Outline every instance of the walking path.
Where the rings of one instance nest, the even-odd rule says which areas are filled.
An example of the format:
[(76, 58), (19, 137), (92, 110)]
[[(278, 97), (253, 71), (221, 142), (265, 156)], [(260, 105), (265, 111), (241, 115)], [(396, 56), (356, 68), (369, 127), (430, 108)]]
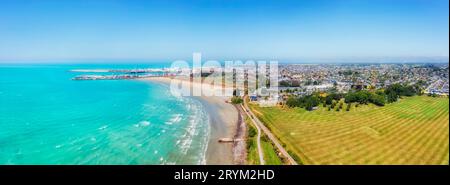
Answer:
[(248, 106), (245, 100), (242, 106), (244, 110), (249, 116), (253, 123), (257, 126), (258, 130), (258, 149), (260, 153), (260, 158), (261, 156), (261, 151), (259, 139), (260, 139), (260, 129), (263, 131), (274, 144), (277, 148), (280, 153), (287, 159), (289, 164), (293, 165), (297, 165), (297, 163), (282, 146), (278, 140), (264, 124), (254, 115), (248, 107)]
[(257, 129), (257, 145), (259, 157), (260, 163), (262, 165), (266, 164), (265, 163), (265, 162), (261, 145), (261, 130), (257, 123), (252, 119), (252, 117), (244, 106), (241, 105), (241, 106), (243, 110), (252, 121), (252, 122)]

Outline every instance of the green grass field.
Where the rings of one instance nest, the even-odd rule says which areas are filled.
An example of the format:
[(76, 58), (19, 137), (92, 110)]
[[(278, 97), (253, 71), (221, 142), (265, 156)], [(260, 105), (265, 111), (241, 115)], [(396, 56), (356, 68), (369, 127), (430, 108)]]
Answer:
[(449, 98), (435, 98), (423, 96), (401, 98), (398, 102), (381, 107), (373, 105), (365, 105), (357, 107), (352, 106), (350, 111), (342, 110), (338, 112), (333, 110), (329, 111), (321, 106), (316, 110), (309, 112), (300, 108), (291, 109), (278, 107), (270, 107), (262, 108), (256, 105), (250, 105), (253, 111), (280, 139), (285, 144), (287, 149), (290, 150), (298, 156), (303, 164), (449, 164)]

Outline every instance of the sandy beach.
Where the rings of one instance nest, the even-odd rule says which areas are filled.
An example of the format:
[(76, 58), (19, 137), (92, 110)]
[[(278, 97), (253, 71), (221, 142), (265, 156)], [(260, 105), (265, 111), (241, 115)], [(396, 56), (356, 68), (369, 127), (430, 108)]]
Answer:
[[(233, 142), (225, 143), (220, 143), (217, 141), (221, 138), (235, 138), (237, 131), (239, 114), (235, 107), (231, 104), (226, 102), (230, 97), (214, 96), (190, 96), (200, 101), (205, 108), (210, 117), (210, 137), (206, 154), (206, 164), (236, 164), (235, 156), (233, 150)], [(172, 79), (167, 77), (152, 77), (150, 78), (146, 78), (145, 80), (162, 83), (170, 85)], [(192, 83), (192, 88), (201, 88), (201, 84), (197, 82)], [(203, 87), (207, 86), (211, 86), (211, 88), (206, 88), (209, 94), (214, 89), (211, 85), (203, 84)]]

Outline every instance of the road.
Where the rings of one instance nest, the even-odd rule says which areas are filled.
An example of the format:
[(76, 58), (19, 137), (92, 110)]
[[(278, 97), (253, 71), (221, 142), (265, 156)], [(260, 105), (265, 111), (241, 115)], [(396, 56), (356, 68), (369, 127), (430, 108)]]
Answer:
[[(279, 152), (283, 155), (283, 157), (287, 159), (289, 164), (293, 165), (297, 165), (297, 163), (289, 154), (283, 147), (278, 140), (264, 124), (257, 118), (249, 108), (246, 102), (247, 101), (244, 101), (243, 106), (244, 111), (248, 114), (246, 115), (250, 115), (249, 117), (255, 125), (257, 125), (258, 130), (262, 130), (274, 144), (277, 148)], [(258, 134), (258, 139), (260, 138)]]

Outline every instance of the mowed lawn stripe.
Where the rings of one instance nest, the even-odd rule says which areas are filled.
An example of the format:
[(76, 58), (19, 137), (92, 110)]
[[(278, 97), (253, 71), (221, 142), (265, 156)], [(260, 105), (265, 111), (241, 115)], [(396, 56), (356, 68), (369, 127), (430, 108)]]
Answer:
[(333, 110), (329, 111), (320, 106), (318, 110), (309, 112), (302, 109), (286, 109), (277, 107), (263, 108), (255, 106), (251, 107), (258, 112), (257, 116), (292, 150), (302, 158), (306, 158), (306, 164), (448, 164), (448, 140), (449, 136), (448, 129), (448, 107), (449, 103), (448, 98), (435, 98), (423, 96), (403, 98), (398, 102), (379, 107), (372, 105), (362, 105), (357, 108), (352, 105), (350, 111), (341, 110), (337, 112)]
[[(351, 144), (352, 145), (361, 145), (359, 144), (363, 141), (360, 141), (365, 139), (369, 140), (370, 139), (375, 141), (376, 140), (368, 136), (363, 133), (362, 133), (357, 129), (351, 128), (350, 132), (345, 134), (346, 137), (351, 137), (351, 139), (347, 139), (339, 138), (340, 136), (341, 135), (336, 135), (334, 136), (340, 139), (331, 138), (326, 138), (323, 140), (318, 140), (319, 143), (318, 143), (313, 146), (317, 147), (319, 145), (324, 145), (318, 147), (323, 148), (327, 148), (322, 146), (330, 145), (330, 143), (324, 142), (323, 141), (335, 142), (339, 141), (342, 142), (346, 142), (344, 143), (337, 143), (337, 145), (342, 146), (344, 147), (337, 148), (339, 149), (343, 148), (343, 151), (339, 152), (335, 152), (337, 153), (332, 155), (342, 155), (341, 152), (344, 153), (348, 153), (348, 149), (345, 147), (347, 143)], [(377, 124), (390, 124), (387, 122), (380, 122)], [(320, 153), (327, 154), (322, 151), (314, 151)], [(356, 125), (356, 128), (360, 128), (360, 126)], [(342, 132), (342, 130), (338, 130), (338, 132)], [(358, 140), (358, 142), (352, 141), (354, 140)], [(348, 147), (352, 149), (353, 146)], [(388, 120), (389, 118), (384, 117)], [(371, 122), (367, 122), (365, 124), (369, 123)]]
[[(413, 143), (415, 138), (419, 138), (416, 136), (427, 131), (426, 127), (421, 126), (421, 120), (416, 120), (406, 119), (401, 122), (405, 126), (403, 127), (399, 124), (395, 124), (396, 126), (389, 133), (388, 137), (384, 141), (379, 143), (384, 143), (386, 144), (374, 145), (372, 147), (383, 147), (377, 152), (371, 153), (367, 158), (366, 162), (370, 164), (377, 164), (382, 163), (393, 164), (398, 164), (398, 161), (394, 163), (388, 163), (393, 159), (397, 159), (398, 157), (402, 158), (407, 156), (402, 154), (402, 151), (409, 151), (405, 154), (411, 154), (415, 152), (408, 147), (415, 143)], [(415, 127), (409, 127), (413, 125)], [(421, 138), (426, 140), (426, 138)]]
[[(400, 156), (405, 159), (409, 155), (413, 154), (414, 155), (418, 155), (416, 150), (410, 147), (422, 148), (420, 147), (424, 147), (421, 144), (416, 142), (419, 137), (421, 141), (425, 141), (429, 140), (424, 136), (431, 131), (429, 126), (432, 126), (432, 123), (428, 124), (423, 124), (423, 118), (415, 120), (406, 119), (400, 123), (406, 126), (402, 127), (398, 124), (396, 124), (398, 130), (390, 132), (390, 136), (389, 140), (398, 141), (396, 142), (392, 142), (387, 144), (383, 147), (390, 149), (388, 151), (381, 153), (380, 157), (376, 159), (379, 160), (385, 158), (389, 163), (390, 159), (397, 159), (394, 157)], [(398, 137), (403, 136), (402, 139)], [(403, 152), (406, 151), (406, 153)]]
[[(423, 159), (420, 161), (424, 163), (425, 165), (427, 161), (434, 161), (432, 156), (439, 155), (435, 152), (439, 151), (439, 146), (441, 141), (445, 139), (445, 134), (449, 134), (445, 130), (445, 129), (449, 129), (448, 125), (436, 125), (433, 134), (430, 130), (430, 133), (426, 140), (422, 140), (418, 138), (418, 140), (424, 142), (423, 147), (424, 148), (419, 148), (420, 153), (417, 154), (420, 155), (419, 159)], [(431, 151), (432, 152), (427, 152), (427, 151)], [(447, 119), (448, 121), (448, 116)], [(442, 127), (444, 128), (439, 128)]]

